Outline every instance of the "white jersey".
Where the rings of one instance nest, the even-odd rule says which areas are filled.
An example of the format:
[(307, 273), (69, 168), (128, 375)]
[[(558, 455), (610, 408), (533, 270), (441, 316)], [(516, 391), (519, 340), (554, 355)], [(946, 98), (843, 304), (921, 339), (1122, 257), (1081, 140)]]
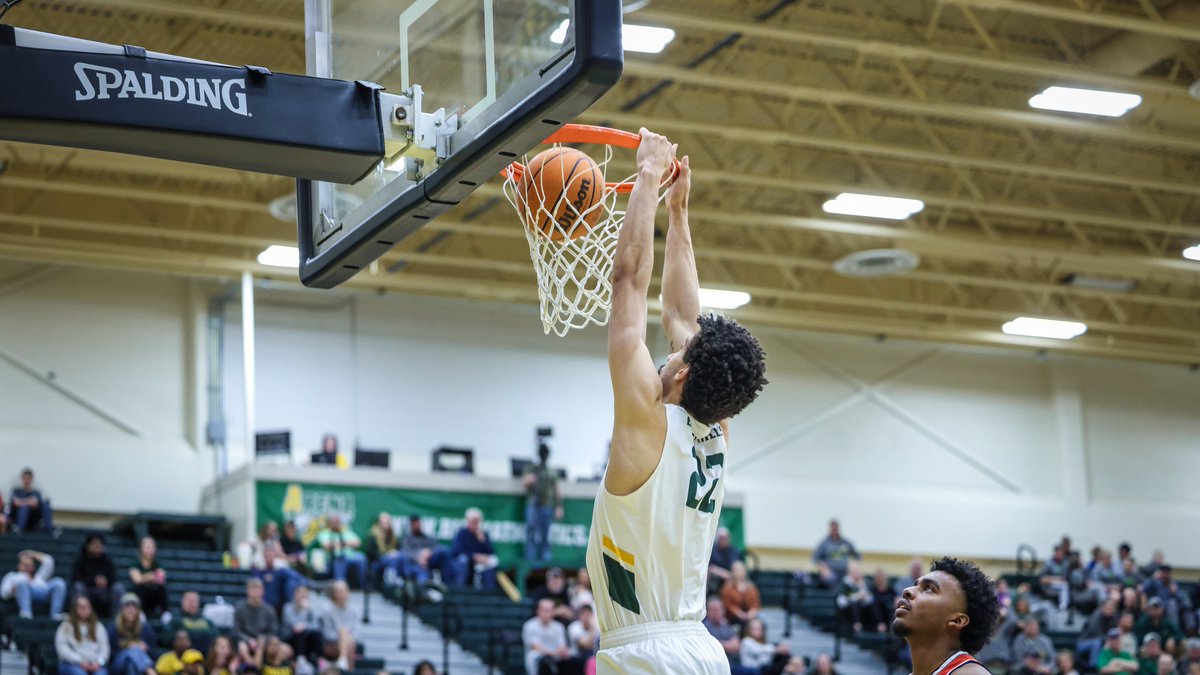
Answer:
[(726, 486), (723, 478), (726, 444), (720, 424), (702, 425), (678, 405), (666, 404), (667, 430), (661, 460), (645, 484), (629, 495), (619, 497), (608, 492), (602, 481), (596, 498), (587, 554), (587, 565), (593, 589), (597, 620), (602, 633), (640, 624), (670, 621), (700, 621), (705, 617), (707, 573)]

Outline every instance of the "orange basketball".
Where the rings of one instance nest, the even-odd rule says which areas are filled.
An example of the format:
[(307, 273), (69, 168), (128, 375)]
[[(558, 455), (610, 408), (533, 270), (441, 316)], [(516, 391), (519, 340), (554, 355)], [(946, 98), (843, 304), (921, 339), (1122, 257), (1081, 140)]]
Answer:
[(604, 177), (597, 163), (585, 153), (570, 147), (552, 147), (533, 157), (525, 168), (518, 185), (520, 207), (528, 227), (537, 229), (554, 240), (561, 240), (565, 231), (572, 240), (585, 235), (598, 221), (603, 208), (593, 208), (603, 197)]

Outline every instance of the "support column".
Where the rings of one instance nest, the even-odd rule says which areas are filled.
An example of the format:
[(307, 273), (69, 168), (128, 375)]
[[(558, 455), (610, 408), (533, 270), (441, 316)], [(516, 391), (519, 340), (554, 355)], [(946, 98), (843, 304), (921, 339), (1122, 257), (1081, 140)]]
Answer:
[(255, 381), (255, 335), (253, 278), (250, 272), (243, 272), (241, 300), (242, 318), (243, 376), (244, 398), (244, 448), (246, 464), (253, 463), (255, 456), (255, 402), (256, 398)]

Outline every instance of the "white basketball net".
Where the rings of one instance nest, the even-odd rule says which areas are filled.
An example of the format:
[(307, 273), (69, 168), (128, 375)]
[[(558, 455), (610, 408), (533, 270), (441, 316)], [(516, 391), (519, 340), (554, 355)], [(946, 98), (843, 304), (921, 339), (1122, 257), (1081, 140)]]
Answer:
[[(504, 194), (519, 216), (525, 232), (537, 278), (540, 309), (544, 332), (564, 336), (570, 329), (584, 328), (590, 323), (602, 326), (608, 323), (611, 306), (611, 277), (617, 240), (626, 212), (617, 208), (619, 193), (607, 187), (596, 204), (565, 226), (555, 221), (554, 215), (569, 199), (565, 189), (560, 189), (559, 201), (547, 204), (542, 193), (529, 204), (522, 204), (518, 180), (508, 171), (503, 188)], [(607, 168), (613, 156), (613, 146), (605, 146), (605, 155), (598, 165), (607, 182)], [(552, 224), (551, 232), (528, 226), (530, 222)], [(599, 211), (597, 223), (589, 228), (584, 221), (589, 215)], [(578, 228), (585, 228), (588, 232), (572, 240), (569, 235)], [(530, 158), (527, 154), (521, 161), (528, 167)], [(622, 182), (632, 182), (636, 174), (625, 178)], [(540, 181), (531, 183), (540, 193)], [(660, 190), (659, 201), (666, 195), (666, 190)]]

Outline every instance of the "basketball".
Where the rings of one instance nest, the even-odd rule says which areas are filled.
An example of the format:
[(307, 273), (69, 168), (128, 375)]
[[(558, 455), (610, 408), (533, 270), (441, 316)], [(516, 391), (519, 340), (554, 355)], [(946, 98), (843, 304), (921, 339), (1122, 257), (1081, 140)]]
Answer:
[(584, 152), (568, 147), (553, 147), (538, 154), (529, 161), (518, 185), (518, 196), (527, 226), (539, 230), (553, 240), (562, 240), (565, 232), (572, 240), (585, 235), (597, 222), (603, 209), (594, 207), (603, 197), (604, 177), (597, 163)]

